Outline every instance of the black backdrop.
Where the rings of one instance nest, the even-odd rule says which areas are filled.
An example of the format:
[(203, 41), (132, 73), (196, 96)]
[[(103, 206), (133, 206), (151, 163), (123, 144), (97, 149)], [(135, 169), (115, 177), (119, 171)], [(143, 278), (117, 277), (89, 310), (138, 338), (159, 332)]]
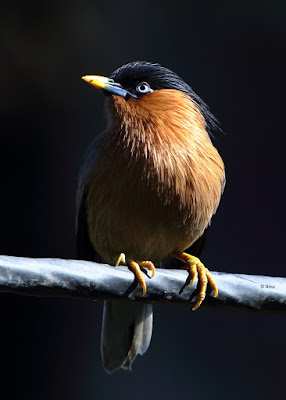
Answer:
[[(139, 59), (159, 62), (180, 74), (208, 104), (221, 123), (226, 135), (216, 134), (215, 144), (224, 158), (227, 170), (227, 186), (219, 209), (215, 217), (202, 259), (210, 269), (234, 272), (285, 276), (284, 244), (285, 210), (285, 48), (286, 41), (285, 4), (281, 1), (165, 1), (137, 3), (131, 0), (111, 1), (47, 1), (37, 2), (16, 0), (1, 6), (0, 25), (1, 56), (0, 83), (1, 117), (0, 253), (19, 256), (71, 258), (75, 256), (74, 219), (74, 199), (77, 173), (84, 150), (95, 134), (104, 127), (103, 95), (79, 79), (84, 74), (108, 75), (113, 69), (128, 61)], [(8, 398), (89, 400), (118, 398), (131, 399), (213, 398), (218, 399), (285, 399), (285, 315), (201, 309), (193, 313), (188, 306), (156, 306), (153, 338), (148, 353), (136, 361), (132, 374), (121, 371), (110, 377), (102, 370), (99, 351), (101, 303), (73, 300), (33, 298), (2, 294), (0, 298), (1, 314), (0, 390), (8, 389)]]

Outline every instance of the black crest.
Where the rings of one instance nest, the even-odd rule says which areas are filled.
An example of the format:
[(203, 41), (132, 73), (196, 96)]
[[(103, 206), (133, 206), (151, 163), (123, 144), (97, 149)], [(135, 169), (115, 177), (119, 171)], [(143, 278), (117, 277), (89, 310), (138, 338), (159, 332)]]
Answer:
[(141, 82), (147, 82), (153, 90), (168, 89), (173, 89), (181, 91), (189, 95), (198, 105), (206, 121), (207, 125), (210, 129), (218, 129), (218, 121), (210, 111), (206, 104), (193, 90), (184, 80), (171, 70), (156, 63), (152, 63), (144, 61), (135, 61), (124, 65), (114, 71), (110, 76), (114, 81), (120, 83), (122, 87), (130, 92), (135, 93), (135, 87)]

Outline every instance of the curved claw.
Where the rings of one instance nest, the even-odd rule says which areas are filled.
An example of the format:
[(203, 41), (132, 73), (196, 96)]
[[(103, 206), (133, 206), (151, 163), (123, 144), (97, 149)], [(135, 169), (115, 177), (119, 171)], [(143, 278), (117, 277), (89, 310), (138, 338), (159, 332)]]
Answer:
[(143, 296), (145, 296), (146, 292), (146, 287), (145, 278), (140, 268), (140, 266), (137, 262), (133, 261), (129, 261), (131, 262), (128, 262), (128, 268), (133, 272), (137, 279), (138, 283), (142, 288), (143, 292)]
[(137, 263), (139, 264), (141, 268), (146, 268), (151, 271), (151, 278), (154, 277), (156, 270), (154, 264), (150, 261), (142, 261)]
[(127, 263), (128, 268), (133, 272), (138, 282), (138, 284), (142, 287), (143, 293), (143, 297), (146, 293), (146, 287), (145, 278), (143, 272), (142, 273), (141, 268), (146, 268), (151, 271), (151, 279), (155, 274), (155, 268), (154, 264), (150, 261), (144, 261), (136, 262), (132, 260), (127, 262), (126, 263), (126, 258), (125, 253), (120, 253), (116, 262), (115, 266), (117, 266), (121, 263), (126, 265)]
[(125, 264), (126, 264), (126, 258), (125, 253), (120, 253), (120, 255), (119, 255), (117, 260), (115, 266), (118, 266), (120, 263)]
[(205, 298), (206, 294), (207, 284), (209, 283), (211, 287), (212, 291), (214, 291), (214, 297), (218, 296), (218, 289), (216, 284), (210, 272), (197, 257), (196, 257), (183, 252), (181, 253), (174, 254), (174, 256), (185, 263), (191, 279), (190, 285), (192, 285), (197, 278), (199, 283), (199, 292), (197, 297), (197, 301), (195, 305), (191, 310), (196, 310), (201, 304)]
[(206, 267), (205, 269), (206, 275), (209, 283), (211, 287), (214, 292), (214, 297), (217, 297), (218, 295), (218, 289), (216, 284), (210, 272)]
[[(190, 280), (189, 286), (190, 286), (194, 283), (198, 276), (198, 274), (197, 269), (195, 264), (193, 264), (189, 263), (192, 264), (188, 266), (188, 268), (189, 276), (192, 277), (191, 282)], [(189, 264), (188, 262), (185, 264)]]

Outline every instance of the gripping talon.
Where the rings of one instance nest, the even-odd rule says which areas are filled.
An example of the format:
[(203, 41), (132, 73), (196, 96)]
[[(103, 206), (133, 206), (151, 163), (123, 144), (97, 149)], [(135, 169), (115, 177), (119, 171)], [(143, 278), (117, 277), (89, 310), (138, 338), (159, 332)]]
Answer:
[(189, 264), (191, 264), (188, 268), (189, 276), (192, 277), (191, 282), (190, 280), (189, 286), (190, 286), (194, 283), (198, 276), (198, 274), (197, 269), (195, 264), (191, 263)]
[(146, 268), (151, 271), (151, 279), (155, 274), (155, 272), (156, 270), (153, 263), (150, 261), (142, 261), (137, 263), (139, 264), (141, 268)]
[(128, 268), (133, 272), (137, 279), (138, 283), (142, 288), (143, 292), (143, 296), (145, 296), (146, 292), (146, 285), (144, 276), (140, 268), (140, 266), (137, 262), (133, 261), (129, 261), (131, 262), (128, 262)]
[(198, 273), (198, 277), (200, 284), (200, 288), (199, 293), (197, 297), (197, 301), (195, 305), (192, 309), (192, 310), (196, 310), (201, 304), (205, 298), (206, 294), (207, 282), (208, 284), (207, 276), (205, 270), (205, 266), (204, 268), (203, 264), (199, 264), (201, 265), (197, 265)]
[(218, 296), (218, 289), (216, 284), (210, 272), (203, 264), (198, 258), (183, 252), (175, 254), (174, 253), (174, 257), (186, 263), (186, 268), (188, 271), (191, 279), (190, 284), (191, 286), (198, 277), (199, 285), (199, 292), (197, 296), (197, 301), (195, 305), (191, 310), (196, 310), (201, 304), (205, 298), (206, 294), (207, 284), (209, 283), (211, 287), (212, 291), (214, 291), (214, 297)]
[(115, 266), (119, 266), (117, 265), (122, 264), (128, 265), (129, 270), (133, 272), (138, 282), (138, 284), (142, 287), (143, 293), (143, 297), (146, 293), (146, 287), (145, 278), (143, 272), (142, 273), (141, 268), (146, 268), (151, 271), (151, 279), (155, 274), (155, 269), (154, 264), (150, 261), (139, 261), (141, 262), (130, 261), (126, 262), (126, 258), (125, 253), (120, 253), (116, 262)]
[(126, 258), (125, 253), (120, 253), (120, 254), (116, 262), (115, 266), (118, 266), (120, 263), (125, 264), (126, 264)]
[(218, 289), (216, 284), (210, 272), (206, 267), (205, 269), (206, 275), (209, 283), (211, 287), (214, 292), (214, 297), (217, 297), (218, 295)]

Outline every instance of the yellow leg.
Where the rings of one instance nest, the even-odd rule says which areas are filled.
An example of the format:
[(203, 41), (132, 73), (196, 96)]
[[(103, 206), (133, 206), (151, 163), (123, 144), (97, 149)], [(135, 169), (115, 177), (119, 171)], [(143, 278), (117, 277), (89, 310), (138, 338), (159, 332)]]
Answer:
[(127, 263), (128, 268), (132, 271), (137, 279), (138, 283), (142, 288), (143, 292), (143, 297), (146, 293), (146, 287), (145, 278), (143, 272), (142, 273), (141, 268), (146, 268), (151, 271), (151, 279), (155, 274), (155, 268), (152, 262), (150, 261), (138, 261), (140, 262), (130, 261), (126, 262), (126, 257), (124, 253), (120, 253), (120, 254), (115, 265), (116, 266), (117, 266), (121, 263), (126, 265)]
[(218, 296), (218, 289), (216, 284), (210, 272), (201, 262), (198, 258), (183, 252), (174, 254), (174, 258), (175, 257), (182, 261), (186, 263), (186, 268), (188, 271), (191, 279), (190, 284), (191, 286), (198, 277), (199, 284), (199, 292), (197, 297), (197, 301), (192, 310), (196, 310), (201, 304), (205, 298), (207, 285), (209, 283), (211, 287), (214, 292), (214, 297)]

